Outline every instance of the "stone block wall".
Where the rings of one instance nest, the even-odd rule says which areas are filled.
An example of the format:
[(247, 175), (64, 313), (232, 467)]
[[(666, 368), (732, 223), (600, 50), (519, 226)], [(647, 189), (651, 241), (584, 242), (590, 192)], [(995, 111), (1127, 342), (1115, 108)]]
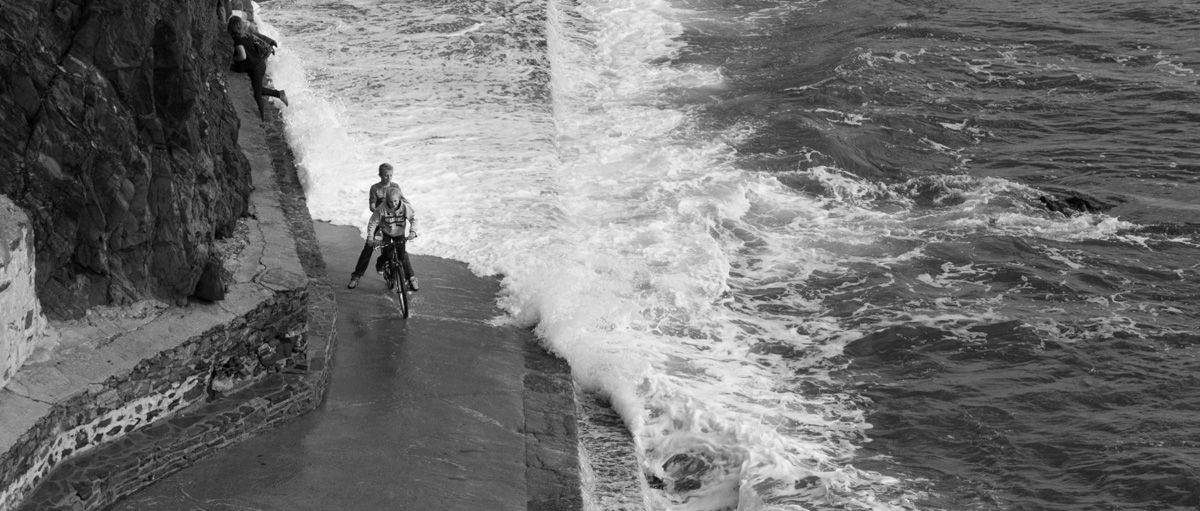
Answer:
[[(215, 377), (218, 386), (232, 391), (284, 371), (306, 369), (309, 362), (302, 342), (296, 341), (308, 319), (307, 307), (308, 287), (276, 293), (253, 309), (230, 322), (218, 325), (150, 358), (144, 359), (127, 373), (113, 376), (53, 405), (7, 452), (0, 454), (0, 509), (14, 509), (53, 470), (65, 459), (128, 437), (133, 433), (206, 404), (222, 393), (213, 389)], [(253, 370), (233, 376), (225, 370), (233, 359), (242, 359), (249, 353), (265, 353)], [(205, 433), (199, 438), (183, 438), (210, 449), (232, 440), (219, 431)], [(88, 479), (100, 483), (114, 474), (89, 474)], [(111, 493), (99, 492), (93, 497), (111, 503)], [(164, 458), (145, 462), (148, 468), (171, 461)], [(283, 344), (290, 347), (286, 355), (278, 355)], [(268, 409), (263, 413), (279, 412)]]
[(4, 196), (0, 194), (0, 388), (4, 387), (32, 352), (35, 346), (45, 333), (46, 324), (35, 289), (36, 272), (34, 267), (33, 236), (32, 226), (24, 212)]
[[(316, 408), (320, 403), (329, 382), (330, 364), (334, 352), (336, 307), (327, 284), (316, 284), (310, 288), (308, 311), (311, 327), (307, 334), (307, 364), (268, 374), (237, 391), (122, 437), (97, 449), (87, 456), (65, 461), (56, 468), (52, 478), (44, 482), (16, 511), (104, 509), (123, 498), (176, 471), (189, 466), (216, 450), (251, 437)], [(98, 470), (103, 472), (103, 477), (96, 477)]]

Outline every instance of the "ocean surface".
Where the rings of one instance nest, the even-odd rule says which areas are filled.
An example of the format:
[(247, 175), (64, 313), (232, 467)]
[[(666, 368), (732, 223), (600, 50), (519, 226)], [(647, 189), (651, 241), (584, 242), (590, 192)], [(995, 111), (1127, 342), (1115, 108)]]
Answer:
[(1193, 0), (548, 0), (274, 0), (258, 5), (262, 29), (282, 44), (269, 73), (292, 101), (283, 114), (315, 218), (359, 227), (368, 221), (365, 195), (383, 161), (396, 166), (395, 178), (418, 211), (420, 234), (409, 250), (466, 261), (476, 273), (502, 275), (504, 321), (533, 327), (548, 349), (567, 360), (585, 395), (584, 455), (588, 509), (713, 510), (1197, 509), (1200, 497), (1200, 4)]

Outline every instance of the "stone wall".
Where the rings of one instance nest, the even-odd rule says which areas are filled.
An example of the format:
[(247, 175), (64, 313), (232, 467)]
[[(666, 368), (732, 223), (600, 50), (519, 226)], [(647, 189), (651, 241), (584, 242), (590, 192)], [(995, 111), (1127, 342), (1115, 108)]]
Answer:
[(26, 215), (4, 196), (0, 195), (0, 388), (3, 388), (32, 352), (36, 344), (44, 335), (46, 323), (36, 296), (32, 228)]
[[(0, 457), (0, 509), (14, 509), (53, 470), (64, 460), (130, 435), (169, 416), (177, 416), (209, 402), (223, 393), (213, 388), (232, 359), (255, 358), (255, 367), (235, 379), (238, 388), (243, 388), (266, 377), (288, 371), (306, 374), (310, 361), (302, 339), (308, 316), (307, 303), (308, 287), (302, 286), (288, 291), (278, 292), (245, 314), (185, 340), (173, 348), (141, 360), (130, 372), (115, 375), (55, 403)], [(180, 452), (149, 453), (123, 477), (138, 479), (138, 469), (152, 470), (161, 465), (171, 465), (171, 459), (156, 460), (152, 454), (198, 457), (197, 451), (214, 448), (240, 438), (217, 431), (197, 438), (174, 438), (192, 445), (176, 449)], [(112, 503), (112, 495), (93, 491), (89, 487), (81, 499), (85, 509), (94, 509), (97, 502)], [(87, 482), (108, 486), (116, 473), (88, 474)], [(312, 408), (297, 406), (297, 411), (275, 410), (275, 416), (281, 420)], [(284, 397), (291, 399), (319, 400), (320, 392), (311, 392), (298, 397), (289, 393)], [(65, 492), (49, 490), (57, 495), (78, 495), (73, 491)], [(263, 415), (274, 412), (264, 405)], [(74, 509), (70, 506), (46, 509)], [(223, 387), (229, 392), (237, 388)]]
[(250, 185), (248, 162), (237, 146), (238, 119), (226, 94), (225, 73), (232, 45), (225, 31), (227, 6), (222, 2), (178, 0), (24, 0), (5, 3), (0, 21), (0, 145), (0, 191), (26, 212), (34, 234), (37, 292), (50, 319), (79, 318), (90, 305), (130, 303), (152, 297), (176, 304), (193, 292), (216, 239), (226, 237), (247, 208)]

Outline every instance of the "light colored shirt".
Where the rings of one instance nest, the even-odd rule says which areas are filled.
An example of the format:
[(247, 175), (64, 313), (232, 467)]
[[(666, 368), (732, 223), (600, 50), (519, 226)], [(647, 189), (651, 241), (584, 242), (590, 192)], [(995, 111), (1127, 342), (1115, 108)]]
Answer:
[[(368, 198), (368, 206), (370, 211), (374, 213), (386, 199), (388, 190), (393, 189), (400, 191), (400, 186), (394, 182), (390, 181), (387, 183), (376, 183), (370, 187)], [(406, 199), (403, 199), (403, 194), (401, 194), (402, 200), (406, 202)]]
[(411, 235), (416, 235), (416, 223), (415, 212), (407, 200), (402, 200), (400, 206), (395, 210), (390, 210), (385, 204), (373, 213), (367, 227), (367, 232), (374, 236), (376, 231), (390, 237), (399, 237), (404, 236), (406, 224)]

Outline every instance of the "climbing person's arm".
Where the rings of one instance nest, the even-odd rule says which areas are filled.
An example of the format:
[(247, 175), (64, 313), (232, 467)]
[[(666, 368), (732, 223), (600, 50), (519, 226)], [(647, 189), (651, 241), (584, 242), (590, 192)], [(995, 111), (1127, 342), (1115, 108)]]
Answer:
[(262, 39), (269, 43), (273, 47), (277, 47), (278, 43), (273, 39), (261, 33), (255, 32), (254, 36)]

